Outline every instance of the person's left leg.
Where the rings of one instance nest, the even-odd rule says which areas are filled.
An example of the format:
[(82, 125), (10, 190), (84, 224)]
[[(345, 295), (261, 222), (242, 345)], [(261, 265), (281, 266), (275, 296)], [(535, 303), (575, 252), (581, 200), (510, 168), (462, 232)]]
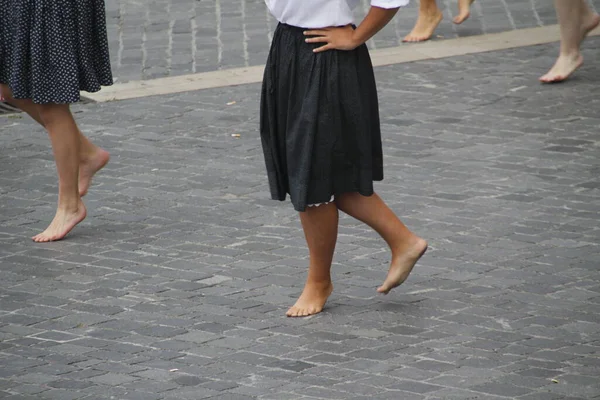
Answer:
[[(83, 135), (79, 129), (77, 129), (80, 142), (79, 188), (79, 192), (82, 197), (86, 195), (94, 175), (108, 163), (110, 156), (108, 152), (90, 142), (88, 138)], [(14, 99), (12, 92), (7, 85), (0, 84), (0, 92), (4, 100), (24, 111), (33, 119), (45, 128), (45, 126), (39, 114), (37, 106), (31, 99)]]

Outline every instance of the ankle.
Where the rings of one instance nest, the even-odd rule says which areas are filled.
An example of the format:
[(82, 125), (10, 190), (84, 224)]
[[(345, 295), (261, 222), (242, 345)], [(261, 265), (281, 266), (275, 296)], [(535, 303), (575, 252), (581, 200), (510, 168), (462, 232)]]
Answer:
[(578, 59), (581, 55), (581, 53), (579, 49), (566, 49), (562, 50), (562, 48), (560, 52), (560, 57), (562, 57), (574, 60)]
[(419, 11), (420, 16), (431, 17), (436, 16), (442, 13), (435, 3), (432, 5), (426, 5), (421, 7)]
[(331, 277), (327, 278), (318, 278), (308, 277), (305, 286), (313, 286), (325, 288), (331, 285), (332, 283)]
[(390, 246), (392, 254), (392, 260), (396, 260), (396, 259), (401, 257), (405, 257), (407, 253), (411, 253), (415, 251), (420, 251), (421, 248), (427, 246), (427, 242), (423, 239), (416, 235), (411, 232), (409, 237), (407, 237), (399, 243), (394, 246)]
[(80, 156), (80, 163), (82, 164), (86, 164), (91, 162), (98, 153), (100, 149), (99, 148), (94, 146), (94, 147), (87, 148), (84, 150), (82, 149)]
[(65, 199), (64, 197), (59, 199), (59, 203), (57, 209), (59, 211), (67, 213), (75, 213), (79, 211), (81, 200), (77, 194), (77, 197), (69, 196), (69, 198)]

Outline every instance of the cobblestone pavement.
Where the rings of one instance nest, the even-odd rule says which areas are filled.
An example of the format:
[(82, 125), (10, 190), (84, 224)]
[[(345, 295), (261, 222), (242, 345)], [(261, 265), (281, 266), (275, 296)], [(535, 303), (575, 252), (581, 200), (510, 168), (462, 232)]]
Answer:
[[(267, 11), (264, 0), (106, 0), (110, 45), (115, 78), (121, 82), (209, 71), (226, 68), (260, 65), (266, 61), (271, 34), (276, 24)], [(556, 23), (556, 17), (551, 0), (477, 0), (473, 6), (472, 17), (459, 27), (451, 22), (451, 16), (457, 13), (457, 1), (437, 0), (444, 13), (444, 19), (435, 33), (440, 37), (449, 38), (540, 26)], [(412, 27), (417, 17), (418, 1), (413, 1), (410, 6), (402, 9), (392, 24), (387, 27), (369, 44), (371, 48), (397, 46)], [(357, 10), (357, 19), (363, 16), (371, 0), (362, 0), (363, 6)], [(591, 0), (590, 4), (600, 11), (600, 0)]]
[(599, 115), (600, 37), (586, 41), (587, 64), (566, 84), (542, 86), (536, 80), (554, 61), (556, 44), (378, 68), (387, 178), (375, 188), (416, 232), (428, 239), (432, 247), (406, 284), (384, 297), (374, 291), (385, 275), (389, 256), (383, 242), (364, 225), (343, 217), (334, 268), (335, 291), (324, 313), (307, 319), (286, 319), (283, 314), (302, 289), (308, 255), (296, 214), (290, 205), (269, 200), (257, 129), (258, 84), (76, 107), (83, 131), (112, 152), (112, 160), (86, 198), (90, 217), (63, 242), (36, 245), (28, 239), (48, 224), (56, 201), (55, 172), (47, 138), (27, 118), (0, 117), (0, 399), (240, 400), (259, 399), (427, 400), (478, 399), (565, 400), (600, 399), (600, 120)]

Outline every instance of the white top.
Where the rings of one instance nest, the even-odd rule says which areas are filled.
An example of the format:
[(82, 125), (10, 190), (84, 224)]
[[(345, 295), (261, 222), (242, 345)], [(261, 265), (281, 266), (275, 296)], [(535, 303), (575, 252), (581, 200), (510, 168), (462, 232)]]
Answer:
[[(266, 3), (273, 16), (280, 22), (290, 25), (303, 28), (321, 28), (333, 26), (342, 26), (354, 23), (353, 10), (362, 0), (265, 0)], [(406, 6), (410, 0), (371, 0), (371, 6), (388, 9)]]

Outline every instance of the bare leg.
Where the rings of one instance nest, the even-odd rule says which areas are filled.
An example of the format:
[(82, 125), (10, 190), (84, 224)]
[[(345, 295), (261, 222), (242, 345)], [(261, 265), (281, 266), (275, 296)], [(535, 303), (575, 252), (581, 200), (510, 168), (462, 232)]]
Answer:
[(474, 0), (458, 0), (459, 14), (453, 19), (453, 23), (460, 24), (470, 17), (470, 8)]
[(80, 143), (77, 126), (73, 118), (68, 105), (60, 104), (47, 104), (43, 105), (36, 105), (41, 120), (48, 131), (51, 140), (59, 178), (59, 194), (58, 207), (54, 219), (45, 231), (32, 238), (37, 242), (48, 242), (62, 239), (80, 222), (86, 217), (86, 210), (78, 191), (78, 178)]
[(580, 48), (581, 44), (589, 32), (598, 26), (600, 22), (600, 16), (592, 11), (584, 0), (555, 0), (555, 6), (560, 26), (561, 37), (560, 52), (559, 56), (554, 65), (548, 73), (539, 78), (542, 83), (550, 83), (561, 82), (565, 80), (577, 69), (583, 64), (583, 58), (580, 52)]
[(416, 263), (426, 251), (427, 247), (426, 241), (412, 233), (398, 218), (376, 193), (369, 197), (354, 193), (347, 193), (337, 197), (335, 201), (340, 210), (367, 224), (380, 234), (390, 247), (392, 254), (391, 263), (387, 277), (382, 286), (376, 290), (381, 293), (386, 294), (392, 289), (403, 283), (408, 277)]
[(421, 0), (420, 2), (419, 15), (416, 23), (412, 30), (403, 40), (405, 42), (416, 42), (425, 41), (431, 38), (435, 30), (443, 18), (443, 15), (436, 4), (436, 0)]
[(287, 312), (288, 317), (301, 317), (315, 314), (321, 312), (333, 288), (331, 280), (330, 271), (337, 239), (338, 225), (338, 212), (335, 202), (314, 207), (308, 207), (305, 212), (301, 212), (300, 216), (310, 254), (310, 260), (308, 276), (303, 292), (295, 304)]
[[(108, 152), (96, 146), (92, 143), (77, 129), (80, 145), (79, 185), (78, 183), (80, 196), (84, 196), (87, 192), (91, 183), (93, 176), (108, 163), (110, 156)], [(11, 90), (5, 85), (1, 85), (0, 91), (5, 99), (25, 112), (38, 123), (45, 128), (45, 126), (39, 114), (36, 104), (29, 99), (13, 99)]]

